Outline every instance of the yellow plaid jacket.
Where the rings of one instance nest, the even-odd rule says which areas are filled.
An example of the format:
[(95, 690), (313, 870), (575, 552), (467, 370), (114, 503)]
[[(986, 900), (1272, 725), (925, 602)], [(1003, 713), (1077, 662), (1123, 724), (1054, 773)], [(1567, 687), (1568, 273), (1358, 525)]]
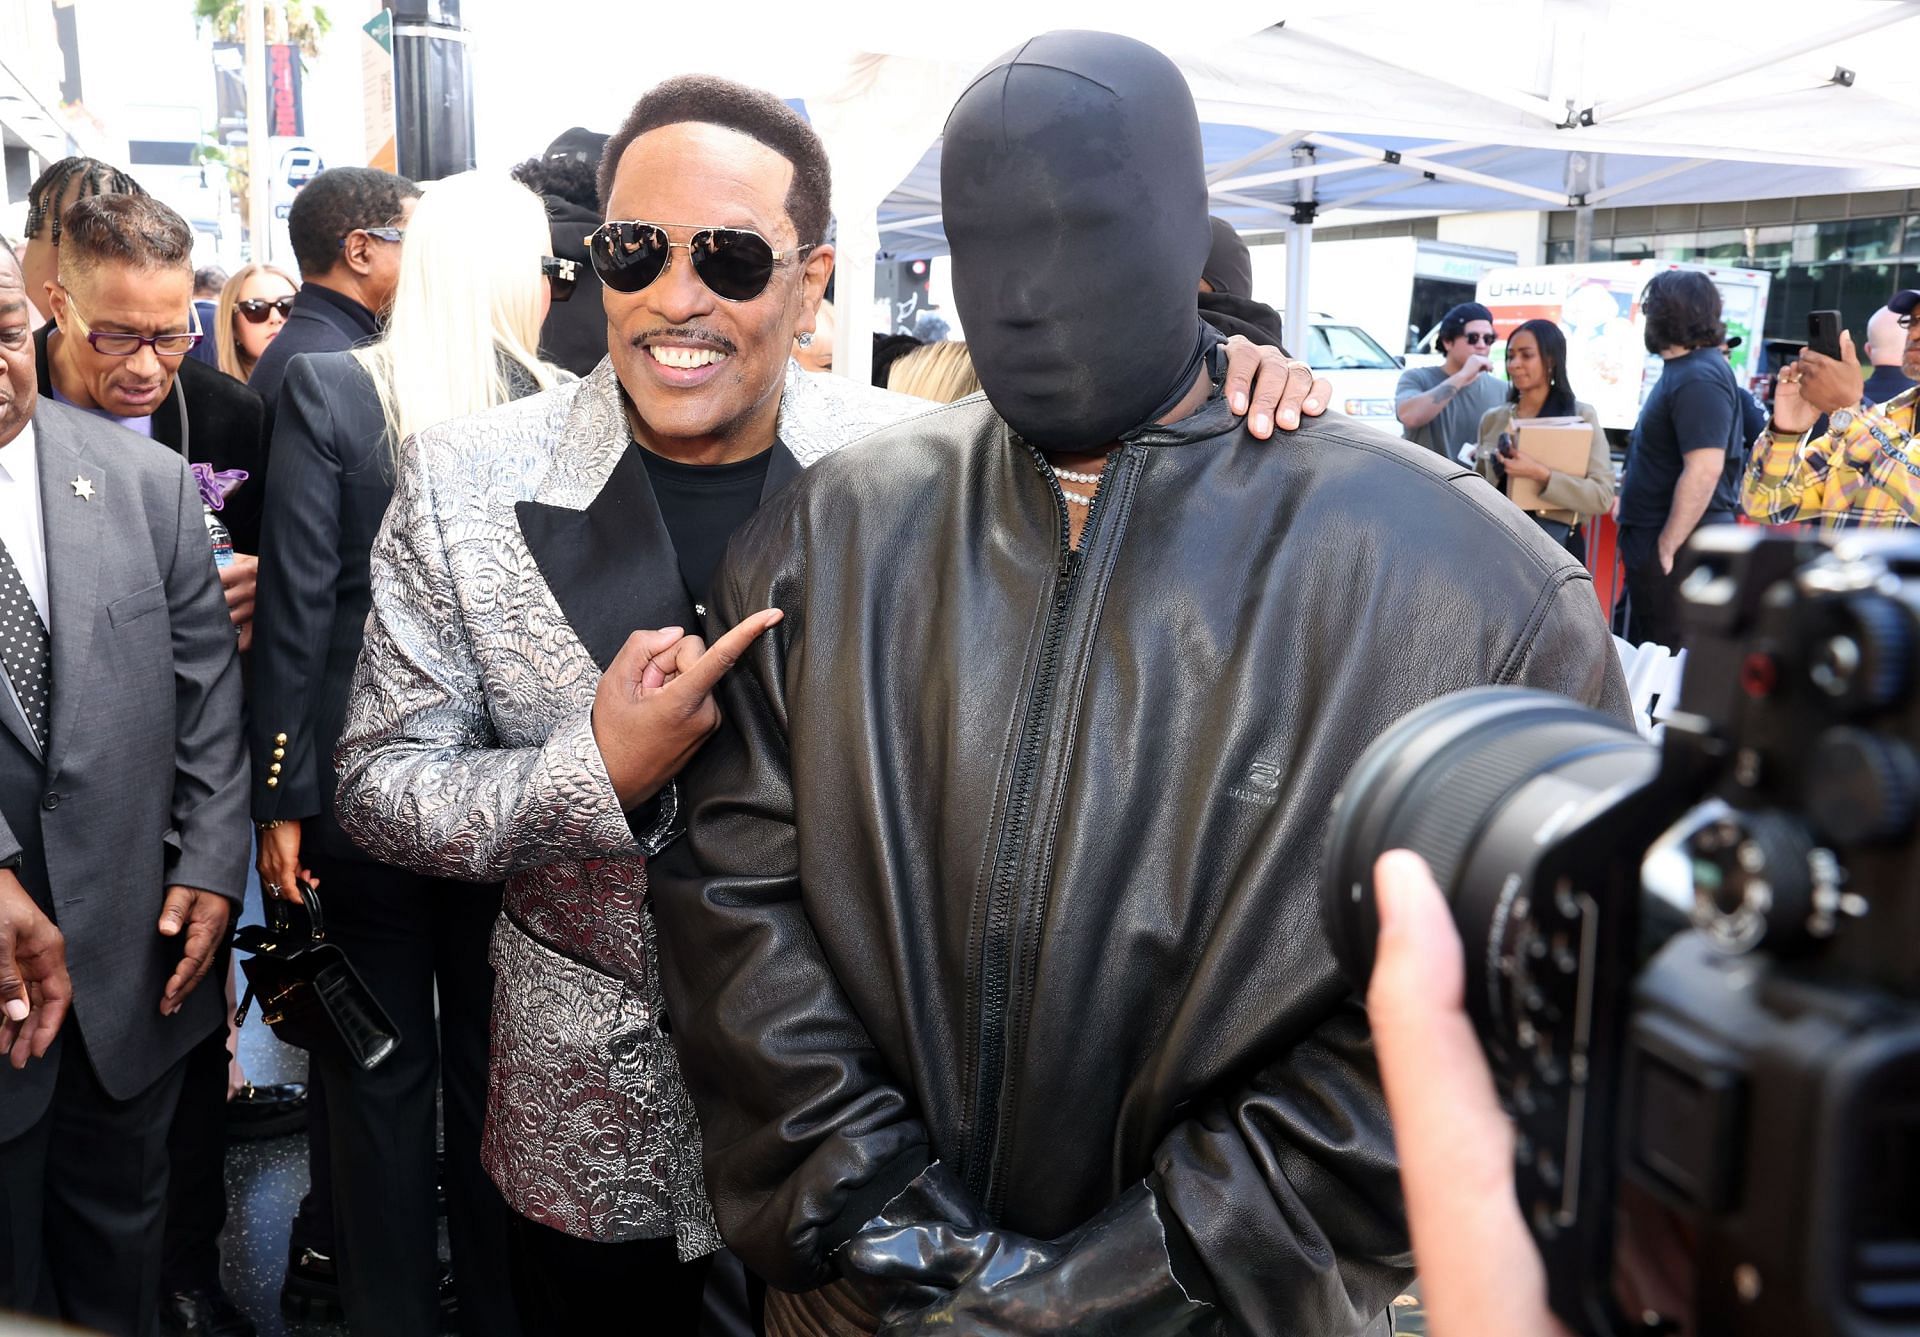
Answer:
[(1742, 505), (1749, 518), (1769, 523), (1817, 523), (1826, 528), (1907, 525), (1920, 522), (1920, 439), (1916, 439), (1916, 406), (1920, 404), (1920, 389), (1915, 387), (1882, 404), (1855, 410), (1844, 428), (1813, 439), (1789, 437), (1770, 430), (1760, 435), (1743, 478)]

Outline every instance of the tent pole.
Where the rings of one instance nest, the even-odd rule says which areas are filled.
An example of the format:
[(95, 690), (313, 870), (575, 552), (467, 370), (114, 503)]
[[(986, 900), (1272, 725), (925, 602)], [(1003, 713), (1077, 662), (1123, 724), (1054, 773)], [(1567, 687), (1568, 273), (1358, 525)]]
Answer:
[[(1312, 314), (1310, 303), (1310, 269), (1313, 222), (1317, 209), (1314, 177), (1302, 176), (1296, 184), (1296, 199), (1291, 218), (1286, 227), (1286, 290), (1283, 337), (1296, 355), (1303, 356), (1309, 344), (1305, 333), (1311, 328)], [(1292, 157), (1297, 167), (1312, 167), (1315, 151), (1312, 146), (1304, 144), (1293, 148)]]
[(1290, 222), (1285, 226), (1286, 294), (1283, 338), (1289, 352), (1296, 356), (1303, 356), (1308, 345), (1304, 332), (1311, 327), (1311, 316), (1309, 282), (1312, 223)]
[(870, 205), (850, 210), (838, 220), (835, 263), (835, 338), (833, 354), (833, 372), (864, 384), (870, 382), (872, 369), (872, 337), (874, 333), (875, 269), (879, 248), (878, 210)]
[(1591, 259), (1595, 207), (1590, 205), (1577, 207), (1574, 212), (1573, 263), (1587, 264)]

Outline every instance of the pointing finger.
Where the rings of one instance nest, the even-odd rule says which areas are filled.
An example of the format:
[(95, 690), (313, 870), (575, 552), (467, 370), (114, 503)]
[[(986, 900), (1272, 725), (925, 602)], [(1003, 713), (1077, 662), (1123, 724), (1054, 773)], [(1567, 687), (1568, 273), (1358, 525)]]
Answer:
[(693, 664), (683, 671), (679, 680), (696, 699), (710, 695), (720, 679), (745, 653), (756, 638), (780, 622), (785, 615), (779, 609), (768, 609), (750, 616), (724, 634)]

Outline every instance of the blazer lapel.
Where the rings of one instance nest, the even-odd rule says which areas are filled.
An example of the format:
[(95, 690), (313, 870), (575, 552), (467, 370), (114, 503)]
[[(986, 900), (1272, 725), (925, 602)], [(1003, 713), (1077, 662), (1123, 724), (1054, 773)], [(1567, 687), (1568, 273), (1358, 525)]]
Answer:
[[(108, 508), (103, 496), (110, 496), (116, 481), (84, 443), (43, 419), (36, 422), (43, 524), (47, 555), (49, 615), (53, 674), (47, 770), (50, 779), (57, 774), (88, 676), (88, 659), (96, 615), (96, 590)], [(90, 483), (94, 495), (90, 500), (75, 491), (75, 481)]]
[(609, 363), (602, 363), (583, 385), (557, 448), (555, 466), (532, 500), (516, 502), (516, 515), (526, 545), (571, 629), (604, 671), (633, 631), (678, 625), (691, 631), (698, 628), (671, 539), (657, 506), (638, 446), (630, 438)]

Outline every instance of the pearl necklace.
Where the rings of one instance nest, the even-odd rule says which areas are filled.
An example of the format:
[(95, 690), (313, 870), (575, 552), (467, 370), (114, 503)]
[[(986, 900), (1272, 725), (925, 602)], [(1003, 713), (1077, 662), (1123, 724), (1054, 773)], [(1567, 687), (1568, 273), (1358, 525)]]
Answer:
[[(1060, 468), (1049, 463), (1049, 468), (1057, 480), (1068, 481), (1097, 488), (1101, 480), (1101, 475), (1089, 473), (1077, 472)], [(1090, 508), (1094, 498), (1079, 495), (1062, 487), (1061, 494), (1068, 503)]]

